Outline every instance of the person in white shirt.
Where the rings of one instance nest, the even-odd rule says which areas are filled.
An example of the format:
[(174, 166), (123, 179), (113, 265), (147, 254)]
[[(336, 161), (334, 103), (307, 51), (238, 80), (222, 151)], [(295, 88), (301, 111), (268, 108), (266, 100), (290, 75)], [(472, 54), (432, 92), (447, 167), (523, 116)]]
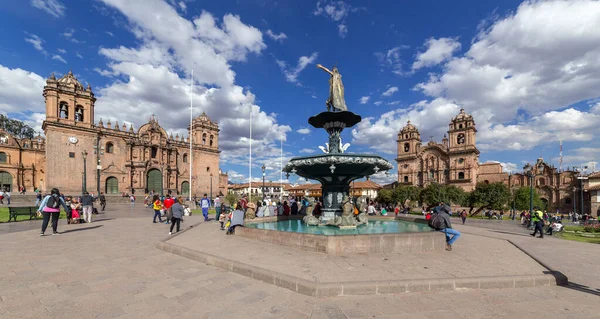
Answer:
[(213, 202), (214, 202), (214, 206), (216, 211), (216, 216), (215, 220), (218, 221), (219, 221), (220, 216), (221, 212), (221, 201), (218, 195), (217, 195)]

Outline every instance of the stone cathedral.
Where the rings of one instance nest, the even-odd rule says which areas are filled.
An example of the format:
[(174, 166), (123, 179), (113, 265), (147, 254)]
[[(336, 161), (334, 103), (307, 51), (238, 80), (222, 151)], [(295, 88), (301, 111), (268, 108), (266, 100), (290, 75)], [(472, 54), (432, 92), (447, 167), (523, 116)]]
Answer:
[[(548, 209), (553, 210), (558, 209), (564, 212), (574, 210), (574, 203), (577, 196), (575, 188), (577, 184), (576, 172), (569, 169), (562, 171), (544, 162), (543, 158), (538, 158), (533, 164), (535, 168), (534, 177), (530, 180), (523, 172), (515, 172), (511, 174), (503, 172), (501, 164), (497, 162), (479, 163), (479, 157), (480, 153), (476, 146), (476, 126), (473, 116), (462, 110), (450, 121), (448, 131), (440, 144), (432, 140), (423, 145), (418, 128), (409, 121), (398, 133), (397, 144), (398, 184), (425, 187), (432, 183), (457, 185), (466, 191), (473, 191), (478, 183), (504, 182), (512, 190), (519, 187), (528, 187), (532, 185)], [(537, 171), (543, 165), (543, 170)]]
[[(47, 191), (54, 186), (67, 194), (79, 194), (83, 188), (90, 192), (104, 192), (108, 194), (134, 193), (139, 196), (148, 191), (165, 194), (189, 194), (189, 167), (192, 160), (192, 195), (200, 197), (205, 193), (215, 195), (227, 192), (227, 175), (219, 171), (220, 151), (218, 146), (219, 126), (204, 113), (192, 120), (193, 135), (192, 155), (188, 139), (177, 135), (168, 134), (153, 115), (137, 130), (124, 124), (96, 121), (94, 113), (95, 96), (89, 84), (85, 88), (70, 71), (58, 80), (53, 74), (47, 79), (43, 92), (46, 108), (46, 118), (42, 125), (46, 139), (40, 136), (31, 141), (18, 139), (1, 131), (0, 151), (6, 159), (0, 166), (8, 175), (4, 176), (3, 187), (16, 191), (18, 186), (25, 186), (29, 192), (36, 188)], [(15, 151), (7, 149), (12, 145)], [(20, 153), (15, 153), (18, 148)]]

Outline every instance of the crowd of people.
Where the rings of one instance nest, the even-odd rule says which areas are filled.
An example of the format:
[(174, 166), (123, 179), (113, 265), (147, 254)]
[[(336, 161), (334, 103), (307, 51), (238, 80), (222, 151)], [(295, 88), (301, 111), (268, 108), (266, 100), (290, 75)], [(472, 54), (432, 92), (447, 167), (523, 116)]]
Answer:
[(36, 198), (37, 214), (43, 218), (41, 231), (39, 235), (44, 236), (49, 223), (51, 220), (53, 235), (58, 235), (58, 224), (61, 208), (65, 211), (68, 224), (92, 223), (92, 214), (98, 214), (97, 210), (94, 206), (94, 202), (99, 201), (103, 212), (106, 206), (106, 196), (102, 193), (98, 196), (85, 192), (80, 197), (66, 196), (60, 192), (57, 188), (53, 188), (49, 194), (43, 194), (37, 191)]

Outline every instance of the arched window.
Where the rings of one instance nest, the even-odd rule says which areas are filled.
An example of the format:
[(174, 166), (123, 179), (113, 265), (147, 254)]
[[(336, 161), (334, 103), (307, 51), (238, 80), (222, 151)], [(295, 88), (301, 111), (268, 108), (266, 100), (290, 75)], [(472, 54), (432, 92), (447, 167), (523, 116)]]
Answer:
[(83, 122), (84, 118), (83, 111), (83, 107), (80, 105), (78, 105), (75, 109), (75, 121), (78, 122)]
[(106, 143), (105, 149), (106, 153), (113, 153), (114, 151), (114, 146), (112, 142), (107, 142), (109, 143)]
[(432, 179), (434, 178), (434, 174), (435, 172), (432, 168), (429, 172), (429, 178)]
[(489, 184), (489, 180), (484, 180), (484, 184)]
[(406, 133), (405, 138), (408, 138), (408, 134), (407, 135)]
[(118, 179), (115, 177), (108, 177), (106, 180), (105, 193), (108, 194), (118, 194)]
[(544, 178), (540, 178), (539, 180), (538, 178), (538, 186), (543, 186), (547, 183), (545, 183), (545, 179)]
[(187, 154), (183, 154), (182, 159), (183, 163), (188, 163), (188, 156)]
[(0, 163), (7, 163), (7, 154), (4, 152), (0, 152)]
[(410, 150), (410, 145), (409, 143), (405, 143), (404, 146), (404, 150), (405, 152), (409, 152)]
[(462, 129), (463, 127), (463, 125), (461, 124), (459, 124), (459, 129)]
[(464, 144), (465, 142), (465, 136), (462, 132), (461, 134), (458, 134), (457, 139), (457, 144)]
[(459, 180), (463, 180), (465, 177), (465, 176), (464, 172), (459, 172), (458, 174), (458, 178)]
[(12, 176), (10, 173), (6, 172), (0, 172), (0, 189), (6, 191), (12, 191)]
[(68, 103), (66, 102), (60, 102), (59, 107), (59, 118), (66, 119), (68, 119), (69, 112), (68, 107)]
[(210, 139), (209, 143), (211, 143), (208, 145), (213, 146), (213, 142), (214, 136), (212, 135), (210, 135)]
[(207, 136), (205, 132), (202, 136), (202, 144), (205, 145), (206, 145), (206, 138)]
[(408, 176), (404, 176), (404, 183), (408, 183), (409, 181), (409, 180)]
[(153, 146), (151, 150), (151, 158), (155, 158), (157, 157), (158, 149), (156, 146)]

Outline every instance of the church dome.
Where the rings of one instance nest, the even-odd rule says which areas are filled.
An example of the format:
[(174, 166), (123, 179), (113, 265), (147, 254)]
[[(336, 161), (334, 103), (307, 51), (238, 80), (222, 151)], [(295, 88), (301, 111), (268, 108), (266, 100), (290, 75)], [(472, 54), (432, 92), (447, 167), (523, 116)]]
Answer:
[(472, 120), (473, 118), (471, 114), (466, 113), (464, 109), (461, 108), (459, 114), (452, 120), (455, 121), (461, 121)]
[(57, 80), (58, 83), (65, 86), (69, 86), (73, 87), (78, 90), (84, 90), (84, 88), (82, 85), (73, 74), (72, 71), (70, 71), (61, 78)]
[(418, 131), (416, 127), (416, 126), (413, 125), (409, 119), (406, 126), (402, 128), (401, 132), (405, 132)]

